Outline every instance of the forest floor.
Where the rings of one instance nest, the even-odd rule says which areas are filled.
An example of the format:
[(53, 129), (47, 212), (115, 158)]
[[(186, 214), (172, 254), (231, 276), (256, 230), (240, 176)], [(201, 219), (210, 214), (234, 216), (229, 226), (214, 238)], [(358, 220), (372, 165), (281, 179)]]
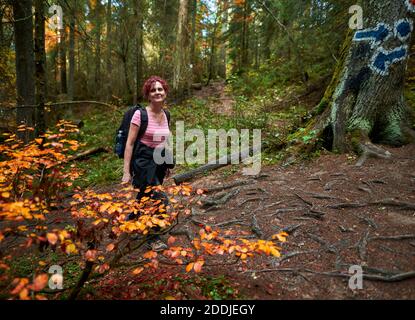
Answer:
[[(201, 225), (217, 227), (227, 234), (255, 239), (271, 239), (272, 235), (282, 231), (289, 232), (287, 242), (282, 245), (282, 257), (259, 256), (244, 263), (223, 262), (223, 257), (210, 259), (200, 276), (186, 273), (183, 266), (174, 266), (161, 263), (159, 269), (150, 274), (136, 275), (114, 271), (94, 285), (95, 292), (85, 298), (134, 299), (239, 299), (415, 299), (415, 170), (415, 144), (397, 148), (383, 147), (393, 155), (391, 159), (368, 159), (362, 167), (355, 166), (357, 159), (355, 155), (323, 153), (318, 159), (287, 166), (276, 165), (264, 167), (258, 176), (245, 176), (228, 168), (224, 168), (192, 181), (193, 188), (206, 188), (208, 198), (219, 205), (208, 207), (195, 207), (194, 214), (186, 225), (180, 224), (177, 228), (183, 233), (197, 234)], [(233, 101), (223, 93), (223, 83), (214, 83), (197, 94), (201, 99), (213, 96), (216, 102), (212, 107), (219, 112), (231, 113)], [(349, 289), (349, 279), (355, 272), (349, 273), (349, 267), (355, 265), (361, 267), (363, 271), (362, 289)], [(191, 244), (185, 236), (176, 235), (177, 241), (184, 246)], [(209, 193), (209, 188), (221, 186), (222, 190)], [(172, 184), (171, 178), (165, 184)]]

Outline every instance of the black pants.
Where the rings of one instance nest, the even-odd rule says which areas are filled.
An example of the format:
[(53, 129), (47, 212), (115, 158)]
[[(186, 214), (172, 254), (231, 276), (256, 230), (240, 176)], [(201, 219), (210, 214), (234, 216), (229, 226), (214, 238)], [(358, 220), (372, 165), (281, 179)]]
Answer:
[[(156, 164), (153, 158), (154, 149), (142, 143), (138, 143), (134, 151), (132, 165), (133, 186), (139, 189), (136, 199), (139, 201), (144, 196), (148, 196), (154, 200), (160, 200), (167, 206), (169, 203), (167, 195), (163, 192), (151, 190), (149, 194), (145, 194), (146, 188), (150, 186), (157, 186), (162, 185), (166, 175), (167, 167), (165, 164)], [(163, 152), (166, 152), (163, 150), (161, 154), (164, 156)]]

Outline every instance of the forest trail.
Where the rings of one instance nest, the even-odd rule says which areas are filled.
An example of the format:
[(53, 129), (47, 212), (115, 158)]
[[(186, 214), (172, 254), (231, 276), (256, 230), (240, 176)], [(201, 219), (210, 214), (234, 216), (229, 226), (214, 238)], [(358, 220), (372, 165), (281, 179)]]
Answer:
[[(203, 276), (217, 277), (223, 275), (239, 293), (238, 297), (252, 299), (415, 299), (415, 173), (415, 144), (397, 148), (384, 147), (393, 155), (392, 159), (368, 159), (362, 167), (354, 166), (357, 160), (354, 155), (322, 154), (319, 158), (309, 162), (284, 167), (279, 165), (264, 167), (258, 176), (244, 176), (239, 172), (232, 175), (226, 167), (190, 182), (193, 187), (206, 189), (209, 202), (195, 207), (191, 218), (185, 224), (181, 223), (173, 233), (181, 245), (190, 245), (189, 239), (182, 235), (196, 236), (201, 225), (209, 225), (213, 228), (219, 228), (228, 236), (270, 240), (273, 235), (281, 231), (289, 232), (288, 241), (282, 245), (282, 258), (263, 256), (249, 260), (245, 263), (224, 264), (222, 257), (213, 257), (208, 266), (204, 267)], [(188, 285), (180, 285), (174, 280), (177, 273), (189, 278), (182, 266), (173, 266), (161, 263), (159, 269), (152, 274), (139, 277), (128, 275), (122, 277), (122, 282), (131, 284), (130, 290), (120, 297), (127, 299), (162, 299), (173, 294), (176, 299), (204, 299), (200, 288), (189, 289)], [(120, 291), (114, 284), (121, 280), (116, 273), (100, 280), (97, 298), (114, 298)], [(363, 289), (351, 290), (348, 285), (350, 275), (348, 271), (351, 265), (357, 265), (363, 268)], [(216, 90), (223, 85), (216, 83), (198, 93), (201, 98), (222, 96)], [(151, 284), (152, 289), (144, 293), (137, 292), (143, 283)], [(153, 279), (165, 279), (162, 285), (156, 285)], [(228, 104), (224, 104), (219, 110), (227, 110)], [(174, 288), (174, 294), (165, 289)], [(169, 178), (165, 184), (174, 183)], [(404, 281), (394, 281), (406, 277)], [(213, 187), (216, 191), (210, 192)]]
[(226, 92), (226, 84), (224, 80), (212, 80), (208, 86), (204, 86), (199, 90), (194, 90), (194, 97), (199, 99), (208, 101), (211, 111), (219, 114), (226, 115), (231, 115), (233, 111), (233, 106), (235, 102), (233, 98), (229, 96)]

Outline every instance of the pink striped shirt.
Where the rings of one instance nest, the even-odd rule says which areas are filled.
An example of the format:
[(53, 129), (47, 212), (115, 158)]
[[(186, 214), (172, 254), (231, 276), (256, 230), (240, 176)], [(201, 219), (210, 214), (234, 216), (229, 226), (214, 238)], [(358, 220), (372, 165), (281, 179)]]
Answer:
[[(148, 125), (146, 130), (144, 134), (141, 138), (140, 141), (144, 144), (152, 148), (163, 147), (166, 139), (170, 134), (167, 117), (163, 110), (163, 120), (161, 124), (158, 124), (155, 117), (149, 112), (147, 112), (148, 116)], [(140, 126), (141, 122), (141, 114), (139, 109), (134, 114), (130, 123)]]

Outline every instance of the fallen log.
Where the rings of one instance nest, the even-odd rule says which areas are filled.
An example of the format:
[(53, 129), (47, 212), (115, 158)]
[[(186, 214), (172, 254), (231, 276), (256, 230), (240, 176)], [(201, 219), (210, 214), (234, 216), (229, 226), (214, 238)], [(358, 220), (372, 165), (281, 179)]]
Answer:
[(239, 163), (244, 160), (251, 156), (249, 155), (251, 154), (255, 155), (261, 151), (261, 145), (246, 149), (240, 152), (239, 151), (222, 157), (217, 161), (215, 160), (208, 163), (197, 168), (184, 173), (179, 174), (172, 177), (176, 185), (189, 180), (197, 176), (206, 172), (212, 171), (228, 165), (232, 163)]
[(72, 156), (68, 158), (68, 162), (71, 161), (77, 160), (81, 160), (97, 154), (100, 153), (105, 152), (109, 152), (106, 148), (102, 147), (96, 147), (82, 152), (78, 154)]

